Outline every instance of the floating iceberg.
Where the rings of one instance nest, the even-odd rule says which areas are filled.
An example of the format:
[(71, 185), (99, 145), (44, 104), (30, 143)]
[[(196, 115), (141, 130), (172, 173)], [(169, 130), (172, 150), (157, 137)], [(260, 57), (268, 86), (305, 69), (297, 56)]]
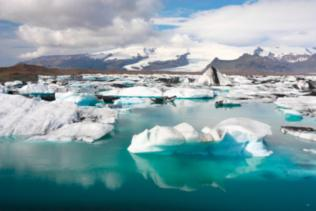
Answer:
[(30, 83), (26, 85), (19, 89), (19, 93), (22, 94), (28, 95), (45, 94), (52, 94), (55, 92), (46, 85), (42, 84), (36, 84)]
[(235, 101), (226, 99), (222, 100), (220, 100), (215, 102), (215, 107), (218, 108), (230, 108), (241, 107), (241, 103), (239, 101)]
[[(107, 108), (96, 108), (92, 107), (88, 108), (81, 108), (72, 103), (60, 102), (48, 102), (27, 98), (17, 95), (10, 95), (0, 94), (0, 136), (4, 137), (9, 136), (24, 136), (31, 139), (36, 137), (51, 138), (55, 137), (59, 140), (67, 140), (82, 141), (92, 142), (107, 134), (115, 121), (116, 117), (116, 112)], [(65, 132), (65, 128), (72, 130), (73, 131)], [(88, 129), (83, 129), (86, 125)], [(76, 135), (76, 131), (81, 132)], [(93, 133), (97, 131), (94, 135)]]
[(281, 128), (281, 132), (284, 134), (292, 135), (293, 136), (303, 139), (314, 141), (316, 141), (316, 129), (308, 127), (304, 127), (288, 126), (284, 126)]
[(223, 75), (219, 72), (213, 67), (208, 67), (204, 73), (198, 78), (197, 83), (199, 85), (203, 85), (210, 86), (217, 85), (215, 86), (221, 85), (225, 86), (227, 85), (231, 85), (231, 83), (229, 79), (225, 76)]
[(113, 130), (113, 125), (107, 124), (98, 123), (90, 122), (80, 122), (78, 123), (68, 124), (47, 134), (48, 135), (38, 136), (32, 137), (31, 140), (47, 140), (52, 141), (69, 142), (74, 140), (88, 142), (86, 143), (91, 143), (102, 138)]
[(285, 119), (290, 122), (302, 121), (301, 120), (303, 119), (303, 115), (299, 112), (291, 109), (280, 109), (285, 115)]
[(136, 86), (136, 87), (125, 88), (119, 89), (115, 89), (108, 91), (100, 92), (99, 95), (104, 96), (125, 97), (129, 97), (148, 98), (155, 98), (162, 97), (162, 92), (161, 90), (157, 88), (140, 86)]
[(214, 98), (214, 92), (211, 90), (207, 89), (203, 89), (185, 88), (174, 88), (167, 90), (163, 95), (166, 97), (175, 97), (179, 99), (207, 99)]
[(64, 93), (55, 93), (55, 97), (57, 102), (69, 102), (74, 103), (80, 106), (94, 106), (99, 102), (96, 96), (95, 95), (85, 94), (81, 94), (73, 92), (68, 92)]
[(314, 96), (300, 96), (298, 97), (290, 97), (278, 98), (275, 102), (276, 105), (282, 108), (285, 108), (295, 110), (304, 114), (307, 114), (316, 115), (316, 97)]
[(239, 154), (247, 154), (256, 157), (263, 157), (268, 156), (273, 153), (267, 150), (263, 140), (265, 136), (272, 134), (270, 126), (254, 120), (242, 118), (234, 118), (223, 121), (213, 129), (206, 127), (200, 132), (199, 132), (190, 125), (186, 123), (183, 123), (174, 127), (168, 127), (156, 126), (149, 130), (147, 129), (141, 133), (133, 136), (131, 144), (127, 149), (132, 153), (159, 153), (172, 154), (183, 153), (187, 154), (204, 153), (218, 155)]
[(310, 89), (309, 83), (308, 83), (304, 80), (300, 80), (296, 83), (298, 84), (296, 85), (299, 90), (302, 91), (309, 91)]
[(5, 93), (5, 88), (1, 83), (0, 86), (0, 93)]
[(115, 108), (128, 108), (126, 109), (133, 108), (141, 108), (146, 107), (151, 104), (151, 100), (150, 99), (142, 98), (119, 98), (121, 99), (114, 100), (114, 102), (113, 104)]
[(23, 86), (23, 82), (21, 81), (17, 81), (19, 80), (15, 81), (9, 81), (4, 83), (4, 86), (8, 88), (21, 88)]

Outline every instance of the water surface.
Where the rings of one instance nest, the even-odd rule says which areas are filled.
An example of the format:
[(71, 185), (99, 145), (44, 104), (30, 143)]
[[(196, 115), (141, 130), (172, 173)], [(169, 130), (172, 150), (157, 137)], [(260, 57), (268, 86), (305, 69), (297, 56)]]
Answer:
[[(29, 142), (20, 138), (2, 138), (0, 142), (0, 205), (4, 208), (34, 207), (51, 208), (105, 208), (113, 210), (293, 210), (316, 210), (316, 155), (302, 151), (306, 148), (311, 149), (316, 148), (316, 144), (279, 133), (281, 125), (293, 125), (316, 126), (315, 119), (306, 118), (298, 122), (287, 122), (285, 116), (271, 104), (262, 104), (252, 103), (230, 109), (216, 109), (213, 101), (194, 101), (178, 100), (175, 105), (156, 106), (136, 109), (120, 113), (116, 128), (113, 134), (94, 144), (76, 143), (65, 143)], [(172, 126), (186, 121), (198, 129), (208, 126), (212, 127), (221, 121), (232, 117), (249, 117), (271, 125), (273, 130), (273, 136), (266, 138), (267, 147), (274, 152), (272, 156), (265, 158), (233, 157), (228, 154), (222, 157), (178, 155), (169, 156), (155, 155), (132, 155), (127, 150), (133, 135), (141, 132), (146, 128), (150, 129), (156, 125)]]

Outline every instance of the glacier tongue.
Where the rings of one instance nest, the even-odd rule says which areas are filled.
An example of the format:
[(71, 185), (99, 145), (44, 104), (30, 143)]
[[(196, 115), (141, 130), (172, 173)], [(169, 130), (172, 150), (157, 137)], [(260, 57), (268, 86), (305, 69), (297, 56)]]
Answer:
[[(107, 108), (80, 108), (73, 103), (59, 102), (46, 102), (33, 99), (29, 99), (22, 96), (12, 95), (0, 94), (0, 136), (24, 136), (29, 138), (38, 137), (48, 138), (62, 140), (86, 141), (91, 142), (104, 136), (112, 130), (116, 117), (116, 112), (113, 111)], [(65, 128), (67, 128), (72, 131), (66, 132)], [(74, 134), (77, 130), (78, 134)]]

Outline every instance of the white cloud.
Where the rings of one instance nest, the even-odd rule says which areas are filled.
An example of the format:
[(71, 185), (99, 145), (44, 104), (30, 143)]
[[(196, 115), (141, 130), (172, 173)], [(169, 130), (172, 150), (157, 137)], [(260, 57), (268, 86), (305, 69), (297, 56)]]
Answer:
[(119, 17), (124, 20), (130, 20), (136, 18), (142, 18), (146, 19), (152, 16), (159, 6), (159, 1), (155, 0), (137, 0), (133, 1), (129, 0), (8, 0), (0, 0), (0, 19), (4, 19), (16, 22), (42, 27), (46, 27), (52, 29), (61, 29), (82, 27), (85, 28), (97, 28), (112, 25), (112, 20)]
[(0, 19), (16, 22), (21, 24), (17, 32), (19, 38), (33, 45), (38, 48), (35, 52), (31, 52), (21, 55), (25, 58), (46, 53), (52, 53), (57, 50), (73, 48), (81, 51), (95, 47), (112, 47), (120, 45), (126, 45), (139, 42), (143, 42), (154, 33), (150, 19), (160, 7), (160, 1), (154, 0), (137, 0), (133, 1), (127, 0), (49, 0), (0, 0)]
[[(219, 9), (200, 12), (195, 13), (185, 21), (174, 22), (178, 19), (171, 19), (177, 27), (172, 33), (186, 34), (196, 40), (203, 42), (213, 42), (227, 45), (240, 46), (273, 45), (286, 45), (311, 47), (316, 45), (316, 27), (315, 23), (316, 17), (316, 1), (312, 0), (302, 0), (298, 1), (290, 0), (261, 0), (236, 6), (227, 6)], [(170, 24), (170, 18), (165, 21)], [(158, 23), (163, 24), (163, 19)]]

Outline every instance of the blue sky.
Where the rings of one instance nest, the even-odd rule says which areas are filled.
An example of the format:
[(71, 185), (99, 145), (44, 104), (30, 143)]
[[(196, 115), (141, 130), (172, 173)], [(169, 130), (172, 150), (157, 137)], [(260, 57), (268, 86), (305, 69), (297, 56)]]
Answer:
[(215, 9), (225, 6), (230, 5), (239, 5), (244, 3), (248, 1), (244, 0), (163, 0), (163, 10), (161, 11), (161, 15), (164, 16), (188, 16), (194, 13), (194, 12), (206, 10)]

